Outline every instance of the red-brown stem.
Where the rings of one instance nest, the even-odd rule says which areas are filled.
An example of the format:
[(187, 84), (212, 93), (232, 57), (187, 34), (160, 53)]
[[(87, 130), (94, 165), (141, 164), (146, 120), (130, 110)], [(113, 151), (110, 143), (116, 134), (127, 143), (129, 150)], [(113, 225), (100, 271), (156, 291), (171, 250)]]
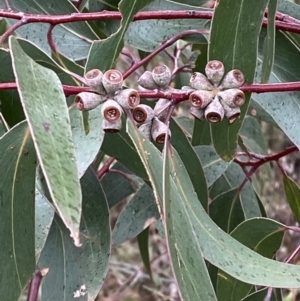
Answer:
[[(300, 91), (300, 82), (289, 82), (287, 83), (261, 84), (246, 84), (239, 88), (243, 91), (251, 93), (264, 93), (279, 92)], [(170, 91), (166, 90), (164, 91), (154, 90), (140, 90), (138, 92), (141, 98), (165, 98), (170, 100), (174, 100), (175, 105), (176, 104), (182, 101), (189, 99), (189, 93), (185, 91), (175, 90)], [(92, 88), (88, 87), (71, 86), (67, 85), (63, 85), (64, 92), (66, 96), (74, 95), (83, 92), (95, 92)], [(9, 82), (5, 83), (0, 83), (0, 90), (16, 89), (17, 87), (15, 82)], [(80, 76), (75, 77), (82, 82), (85, 80)], [(71, 76), (75, 76), (75, 74), (68, 72)]]
[[(276, 154), (272, 155), (261, 156), (259, 159), (255, 160), (243, 161), (235, 157), (233, 161), (241, 166), (241, 167), (244, 171), (246, 175), (245, 179), (243, 181), (239, 186), (236, 193), (235, 198), (237, 197), (239, 193), (240, 193), (247, 182), (248, 180), (250, 181), (252, 176), (259, 167), (267, 162), (276, 161), (278, 162), (279, 159), (293, 152), (298, 151), (298, 148), (295, 146), (291, 146), (280, 152)], [(246, 167), (251, 165), (251, 169), (247, 172), (246, 171)]]
[(166, 48), (173, 44), (174, 43), (178, 40), (181, 39), (186, 36), (195, 34), (202, 35), (208, 32), (205, 30), (186, 30), (172, 37), (168, 40), (166, 41), (143, 59), (141, 61), (137, 62), (127, 70), (124, 72), (123, 76), (124, 80), (127, 77), (137, 69), (139, 68), (149, 61), (155, 56)]
[[(85, 21), (115, 19), (121, 19), (122, 17), (120, 12), (107, 11), (87, 13), (74, 13), (67, 15), (54, 15), (32, 14), (27, 14), (10, 10), (11, 9), (5, 10), (1, 9), (0, 12), (0, 17), (21, 20), (6, 31), (3, 35), (4, 36), (2, 41), (10, 35), (15, 30), (24, 24), (35, 23), (48, 23), (54, 26), (65, 23)], [(172, 19), (212, 19), (213, 11), (196, 11), (191, 10), (187, 11), (155, 11), (139, 12), (134, 16), (133, 21), (156, 19), (165, 19), (163, 20)], [(281, 30), (300, 33), (300, 25), (293, 21), (289, 23), (287, 20), (283, 21), (276, 20), (275, 25), (277, 30)], [(262, 25), (263, 27), (267, 27), (267, 20), (263, 20)]]
[(47, 34), (47, 37), (48, 43), (50, 47), (53, 52), (53, 53), (57, 54), (58, 53), (57, 48), (54, 42), (53, 38), (53, 34), (52, 34), (54, 27), (54, 26), (50, 24)]
[(294, 251), (285, 261), (287, 263), (289, 263), (293, 261), (293, 260), (297, 255), (300, 251), (300, 244)]
[(109, 171), (111, 165), (115, 159), (116, 158), (110, 157), (104, 164), (97, 173), (97, 178), (100, 179)]
[(262, 156), (261, 158), (254, 161), (253, 160), (245, 161), (241, 161), (240, 159), (236, 158), (234, 158), (234, 162), (235, 162), (242, 166), (251, 166), (256, 168), (256, 169), (262, 165), (263, 164), (272, 161), (277, 161), (281, 158), (293, 152), (298, 151), (298, 148), (295, 146), (291, 146), (278, 153), (271, 155)]
[(5, 5), (7, 10), (11, 10), (8, 0), (5, 0)]
[(40, 285), (43, 277), (41, 271), (38, 269), (37, 269), (34, 274), (30, 282), (29, 287), (27, 298), (27, 301), (37, 301), (38, 299), (38, 294)]

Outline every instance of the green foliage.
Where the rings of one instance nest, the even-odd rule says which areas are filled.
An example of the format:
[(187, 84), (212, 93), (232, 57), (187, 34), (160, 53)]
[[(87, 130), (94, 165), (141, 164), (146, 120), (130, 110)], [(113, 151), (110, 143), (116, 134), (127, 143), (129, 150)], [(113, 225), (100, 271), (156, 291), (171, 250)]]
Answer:
[[(228, 71), (238, 69), (244, 73), (246, 83), (282, 83), (300, 80), (299, 34), (276, 30), (278, 10), (292, 18), (294, 27), (300, 22), (300, 6), (288, 1), (266, 0), (253, 1), (219, 0), (214, 10), (208, 7), (211, 1), (153, 1), (123, 0), (109, 2), (81, 0), (77, 9), (75, 2), (52, 0), (45, 2), (9, 0), (12, 13), (17, 20), (21, 13), (30, 14), (20, 24), (8, 15), (1, 22), (1, 33), (13, 26), (20, 25), (0, 49), (0, 253), (0, 294), (10, 301), (18, 301), (31, 279), (35, 268), (45, 272), (41, 286), (41, 301), (95, 300), (107, 276), (111, 249), (136, 238), (144, 268), (155, 283), (150, 243), (154, 226), (158, 227), (167, 246), (170, 263), (180, 298), (185, 301), (211, 301), (268, 300), (281, 301), (283, 289), (300, 289), (300, 266), (277, 261), (276, 254), (280, 247), (286, 230), (299, 230), (298, 226), (290, 227), (266, 217), (266, 207), (259, 197), (264, 195), (264, 183), (259, 183), (258, 169), (270, 176), (273, 172), (270, 162), (274, 161), (279, 164), (287, 201), (298, 223), (300, 219), (300, 185), (286, 173), (278, 160), (300, 148), (299, 128), (300, 104), (299, 92), (247, 93), (239, 118), (232, 123), (226, 119), (216, 124), (190, 117), (188, 106), (180, 101), (189, 99), (192, 90), (181, 90), (183, 84), (187, 86), (193, 71), (203, 72), (208, 60), (220, 60)], [(87, 84), (85, 73), (96, 67), (104, 72), (112, 68), (127, 70), (132, 66), (136, 67), (121, 89), (133, 88), (138, 90), (142, 103), (154, 107), (154, 116), (147, 125), (153, 137), (154, 124), (159, 124), (165, 138), (169, 130), (170, 139), (163, 139), (161, 145), (143, 135), (134, 111), (123, 105), (120, 132), (103, 131), (107, 119), (102, 104), (88, 112), (79, 110), (81, 103), (75, 95), (80, 92), (95, 93)], [(157, 64), (170, 66), (170, 87), (164, 87), (149, 74), (155, 88), (151, 91), (139, 89), (137, 79), (145, 70), (152, 71)], [(269, 155), (268, 144), (262, 121), (280, 130), (295, 145), (274, 156)], [(190, 34), (164, 48), (165, 41), (187, 30), (195, 30)], [(100, 84), (95, 88), (104, 98), (116, 99), (120, 92), (106, 94)], [(156, 98), (171, 100), (162, 109), (155, 106)], [(109, 21), (101, 17), (102, 9), (108, 15), (117, 13)], [(187, 18), (173, 18), (167, 14), (185, 13)], [(44, 20), (45, 16), (56, 20), (53, 28)], [(133, 20), (140, 11), (145, 19)], [(60, 23), (61, 14), (70, 21)], [(157, 56), (147, 60), (156, 48)], [(108, 115), (112, 117), (117, 111), (116, 106)], [(152, 13), (162, 15), (148, 20)], [(261, 27), (263, 21), (268, 23), (267, 29)], [(3, 2), (0, 15), (6, 11)], [(203, 18), (195, 18), (195, 14), (203, 14)], [(42, 20), (31, 22), (38, 15)], [(118, 217), (112, 222), (111, 213)]]

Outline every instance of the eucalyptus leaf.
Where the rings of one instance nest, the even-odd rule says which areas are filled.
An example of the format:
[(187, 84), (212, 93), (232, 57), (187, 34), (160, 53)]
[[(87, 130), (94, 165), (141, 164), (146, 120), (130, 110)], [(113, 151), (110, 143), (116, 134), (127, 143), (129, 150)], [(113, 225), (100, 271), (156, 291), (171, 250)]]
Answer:
[(81, 213), (81, 193), (75, 156), (75, 151), (72, 136), (68, 111), (61, 83), (54, 72), (39, 65), (26, 55), (15, 38), (10, 37), (10, 45), (14, 72), (21, 100), (29, 125), (39, 160), (42, 169), (54, 204), (64, 222), (69, 229), (74, 240), (75, 245), (80, 246), (79, 235), (79, 225)]
[[(253, 94), (252, 96), (253, 100), (259, 104), (274, 120), (277, 124), (284, 132), (288, 137), (296, 146), (300, 147), (300, 139), (298, 132), (297, 125), (299, 121), (300, 109), (300, 92), (282, 92), (280, 93), (275, 93)], [(270, 82), (275, 83), (291, 81), (298, 81), (300, 74), (298, 67), (297, 66), (300, 62), (300, 57), (299, 52), (292, 41), (289, 40), (285, 35), (280, 32), (277, 32), (276, 37), (276, 50), (273, 70), (270, 77)], [(261, 59), (259, 59), (258, 63), (256, 80), (258, 80), (261, 72)], [(286, 59), (287, 55), (290, 59)], [(289, 69), (289, 73), (285, 71)]]
[[(190, 259), (190, 265), (204, 273), (203, 267), (199, 262), (195, 263), (195, 258), (189, 255), (193, 250), (197, 250), (198, 254), (202, 254), (209, 262), (218, 267), (239, 280), (257, 285), (277, 287), (296, 288), (300, 286), (300, 278), (292, 276), (299, 274), (300, 270), (299, 266), (282, 263), (271, 260), (264, 257), (247, 248), (217, 227), (206, 213), (193, 190), (193, 186), (181, 160), (176, 151), (172, 149), (172, 157), (169, 156), (171, 165), (170, 170), (170, 198), (172, 203), (170, 215), (174, 222), (173, 229), (168, 229), (168, 235), (178, 235), (178, 239), (176, 242), (177, 254), (183, 257), (178, 259), (180, 266), (186, 265)], [(161, 154), (151, 143), (143, 139), (139, 133), (129, 121), (127, 124), (129, 133), (148, 171), (150, 180), (155, 190), (155, 195), (159, 203), (163, 196), (163, 192), (160, 184), (162, 181), (162, 171), (157, 167), (162, 161)], [(214, 294), (211, 295), (210, 289), (206, 287), (200, 296), (210, 299), (215, 299)], [(197, 242), (191, 250), (189, 241)], [(194, 275), (189, 279), (195, 279), (200, 280)]]
[(81, 183), (83, 198), (82, 216), (80, 226), (80, 238), (83, 245), (79, 248), (75, 247), (68, 233), (68, 230), (57, 215), (54, 219), (44, 248), (41, 254), (38, 264), (40, 268), (49, 268), (49, 271), (42, 284), (42, 301), (47, 300), (63, 300), (68, 301), (81, 300), (94, 300), (98, 294), (108, 270), (108, 263), (110, 252), (110, 234), (109, 213), (106, 199), (99, 182), (94, 172), (89, 169), (81, 179)]
[(223, 161), (218, 155), (215, 150), (212, 146), (205, 146), (200, 145), (195, 147), (194, 148), (197, 154), (201, 161), (205, 175), (208, 187), (210, 187), (223, 173), (228, 167), (230, 163)]
[(1, 263), (0, 290), (6, 300), (17, 301), (22, 291), (30, 280), (35, 269), (35, 239), (34, 210), (36, 159), (36, 154), (28, 126), (26, 122), (22, 122), (14, 127), (0, 138), (0, 172), (2, 176), (0, 182), (0, 203), (1, 207), (0, 214), (0, 261)]
[[(86, 22), (70, 22), (55, 27), (52, 32), (54, 42), (59, 51), (65, 55), (75, 60), (85, 59), (87, 57), (92, 41), (98, 38)], [(73, 5), (69, 1), (51, 0), (41, 2), (37, 2), (33, 0), (26, 0), (25, 2), (16, 0), (10, 0), (9, 3), (11, 9), (17, 12), (40, 14), (58, 15), (61, 14), (71, 14), (77, 12)], [(40, 47), (49, 54), (52, 53), (48, 42), (47, 35), (49, 29), (49, 25), (44, 23), (32, 23), (23, 26), (18, 29), (17, 32), (20, 36), (31, 41)], [(5, 9), (5, 3), (1, 2), (0, 8)], [(8, 19), (9, 24), (13, 26), (14, 22), (10, 19)]]
[(135, 194), (125, 207), (118, 217), (116, 224), (112, 233), (112, 240), (115, 245), (119, 245), (127, 240), (135, 237), (160, 217), (159, 214), (152, 190), (145, 183)]
[[(209, 47), (209, 60), (216, 59), (222, 61), (227, 72), (232, 69), (236, 68), (242, 71), (245, 77), (245, 81), (249, 83), (253, 82), (255, 72), (257, 56), (258, 39), (265, 10), (269, 1), (265, 0), (256, 1), (255, 5), (250, 1), (241, 1), (230, 0), (226, 1), (222, 1), (216, 6), (212, 23)], [(226, 161), (230, 161), (234, 157), (237, 146), (237, 135), (242, 123), (243, 118), (246, 112), (250, 96), (248, 93), (245, 104), (242, 107), (241, 118), (237, 119), (234, 124), (231, 125), (224, 121), (216, 125), (211, 125), (212, 137), (213, 144), (220, 157)]]
[(284, 175), (283, 178), (284, 187), (288, 202), (295, 216), (298, 223), (300, 223), (300, 189), (296, 182), (295, 182), (290, 178), (288, 176)]
[(119, 10), (122, 15), (122, 20), (119, 28), (117, 32), (116, 32), (105, 40), (97, 41), (93, 42), (92, 46), (90, 50), (88, 60), (86, 66), (86, 71), (96, 68), (106, 71), (112, 68), (121, 51), (124, 46), (124, 42), (123, 40), (127, 29), (135, 14), (145, 6), (154, 0), (145, 0), (141, 1), (137, 0), (122, 0), (119, 4)]

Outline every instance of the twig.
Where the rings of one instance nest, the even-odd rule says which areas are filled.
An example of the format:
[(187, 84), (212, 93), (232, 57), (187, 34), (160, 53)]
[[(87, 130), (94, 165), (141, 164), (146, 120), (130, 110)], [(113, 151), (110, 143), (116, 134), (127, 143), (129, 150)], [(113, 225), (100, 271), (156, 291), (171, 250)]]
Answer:
[(139, 68), (149, 61), (155, 56), (166, 48), (173, 44), (174, 43), (178, 40), (181, 39), (186, 36), (195, 34), (202, 35), (208, 32), (206, 31), (208, 30), (188, 30), (180, 33), (172, 37), (168, 40), (166, 41), (147, 56), (143, 59), (138, 62), (137, 62), (132, 66), (123, 74), (123, 78), (125, 79), (127, 77), (137, 69)]
[(97, 173), (97, 178), (100, 179), (108, 172), (112, 163), (114, 162), (115, 158), (111, 157), (104, 163), (104, 164)]
[(38, 269), (34, 272), (34, 273), (29, 285), (29, 288), (27, 297), (27, 301), (37, 301), (38, 297), (38, 294), (40, 286), (43, 276), (42, 272)]

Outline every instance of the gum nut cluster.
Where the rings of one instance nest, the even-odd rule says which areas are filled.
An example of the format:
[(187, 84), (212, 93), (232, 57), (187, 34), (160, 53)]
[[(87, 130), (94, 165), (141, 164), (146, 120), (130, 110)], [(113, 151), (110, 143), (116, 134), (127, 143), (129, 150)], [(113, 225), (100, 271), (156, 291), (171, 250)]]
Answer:
[(103, 74), (99, 69), (95, 69), (88, 71), (85, 75), (86, 84), (94, 89), (98, 93), (82, 92), (76, 95), (75, 99), (75, 103), (78, 109), (82, 111), (92, 110), (101, 104), (101, 113), (103, 116), (102, 127), (104, 131), (112, 133), (120, 131), (122, 124), (122, 119), (123, 109), (133, 109), (140, 104), (140, 97), (137, 91), (133, 89), (122, 89), (123, 81), (123, 75), (117, 70), (112, 69), (107, 71)]
[(203, 73), (195, 72), (190, 79), (190, 86), (193, 92), (189, 95), (189, 100), (191, 104), (191, 114), (200, 120), (207, 120), (212, 123), (217, 123), (223, 120), (224, 116), (228, 119), (229, 124), (232, 124), (239, 116), (241, 112), (240, 107), (245, 103), (245, 94), (238, 88), (244, 84), (244, 75), (240, 70), (234, 69), (225, 74), (225, 69), (223, 63), (217, 60), (213, 60), (208, 62), (205, 68), (206, 77)]
[[(151, 140), (151, 137), (156, 143), (163, 144), (166, 138), (170, 140), (171, 133), (167, 126), (164, 122), (167, 114), (167, 109), (170, 103), (168, 99), (161, 98), (157, 100), (156, 104), (153, 108), (145, 104), (141, 104), (134, 108), (132, 112), (133, 117), (141, 133), (147, 138)], [(172, 75), (170, 69), (165, 65), (158, 65), (152, 71), (146, 71), (142, 74), (138, 80), (139, 85), (146, 89), (153, 90), (155, 89), (164, 90), (170, 89), (171, 75)]]

